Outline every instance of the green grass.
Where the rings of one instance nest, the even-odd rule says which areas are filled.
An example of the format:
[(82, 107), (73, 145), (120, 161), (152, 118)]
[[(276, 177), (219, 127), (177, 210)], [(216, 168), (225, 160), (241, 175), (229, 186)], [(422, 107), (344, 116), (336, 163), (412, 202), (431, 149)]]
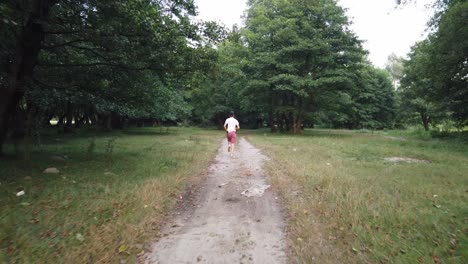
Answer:
[[(283, 197), (287, 211), (289, 245), (292, 251), (291, 262), (310, 263), (435, 263), (466, 263), (468, 258), (468, 206), (468, 144), (460, 137), (431, 139), (424, 134), (394, 131), (368, 133), (364, 131), (308, 130), (302, 136), (274, 135), (262, 130), (248, 132), (244, 130), (241, 135), (245, 135), (271, 158), (267, 165), (273, 186)], [(142, 128), (104, 134), (96, 134), (90, 131), (68, 136), (50, 134), (43, 137), (40, 145), (32, 148), (31, 161), (26, 162), (12, 158), (12, 146), (6, 145), (10, 155), (0, 160), (0, 261), (10, 263), (76, 263), (117, 262), (121, 259), (136, 263), (137, 257), (158, 234), (161, 223), (187, 185), (200, 179), (216, 153), (217, 147), (224, 134), (210, 130), (171, 128), (168, 133), (158, 128)], [(431, 163), (387, 163), (382, 158), (396, 156), (427, 160)], [(59, 175), (42, 174), (45, 168), (54, 166), (61, 170)], [(51, 156), (66, 156), (65, 161), (54, 161)], [(22, 189), (27, 194), (17, 197), (16, 193)]]
[[(263, 150), (272, 159), (266, 164), (273, 186), (284, 198), (289, 217), (288, 236), (292, 251), (292, 261), (303, 263), (468, 263), (468, 145), (464, 141), (432, 139), (406, 134), (404, 138), (395, 138), (400, 132), (393, 131), (374, 133), (365, 133), (361, 131), (317, 130), (306, 130), (302, 136), (276, 135), (256, 131), (248, 136), (255, 145)], [(430, 163), (390, 163), (383, 160), (387, 157), (406, 157), (430, 161)]]
[[(137, 257), (158, 234), (159, 226), (167, 213), (188, 184), (200, 178), (214, 156), (223, 134), (218, 131), (176, 128), (170, 128), (168, 134), (158, 128), (139, 128), (106, 134), (102, 133), (83, 132), (77, 135), (48, 135), (43, 137), (40, 145), (32, 147), (31, 161), (27, 162), (13, 158), (12, 146), (6, 145), (9, 155), (0, 160), (0, 262), (15, 263), (114, 263), (120, 259), (125, 259), (135, 263)], [(57, 167), (61, 174), (44, 174), (43, 170), (49, 167)], [(66, 156), (65, 161), (53, 161), (52, 156)], [(16, 197), (17, 191), (25, 190), (25, 195)]]

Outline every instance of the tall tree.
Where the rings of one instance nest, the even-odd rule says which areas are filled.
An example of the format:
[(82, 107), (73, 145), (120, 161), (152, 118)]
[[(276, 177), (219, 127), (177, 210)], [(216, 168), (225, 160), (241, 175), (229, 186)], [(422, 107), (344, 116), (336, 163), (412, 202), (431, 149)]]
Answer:
[[(1, 11), (6, 15), (0, 23), (4, 24), (0, 34), (2, 40), (0, 45), (2, 50), (0, 55), (2, 60), (1, 65), (0, 88), (0, 154), (7, 134), (8, 124), (15, 112), (18, 104), (23, 97), (29, 83), (33, 78), (33, 73), (38, 61), (38, 57), (45, 35), (45, 24), (49, 19), (50, 8), (57, 4), (58, 0), (32, 0), (27, 7), (16, 1), (10, 1), (0, 4)], [(21, 15), (20, 12), (28, 14), (25, 16)]]
[(434, 84), (435, 94), (435, 99), (449, 110), (453, 119), (457, 122), (458, 126), (461, 127), (468, 124), (468, 22), (468, 2), (464, 1), (452, 1), (447, 9), (440, 17), (437, 31), (429, 37), (430, 41), (430, 47), (429, 51), (430, 61), (425, 67)]
[(404, 76), (401, 83), (401, 89), (398, 91), (402, 101), (402, 109), (409, 120), (413, 118), (418, 119), (426, 131), (430, 129), (430, 124), (434, 122), (434, 117), (440, 110), (434, 98), (434, 85), (427, 71), (426, 65), (431, 62), (430, 54), (428, 50), (430, 46), (430, 42), (427, 39), (416, 44), (412, 49), (409, 60), (404, 63)]
[(425, 129), (429, 129), (429, 123), (434, 122), (434, 117), (438, 116), (440, 120), (448, 112), (452, 120), (456, 122), (458, 127), (462, 127), (468, 123), (468, 31), (467, 15), (468, 11), (468, 2), (464, 1), (452, 0), (452, 1), (442, 1), (444, 9), (435, 16), (433, 20), (434, 32), (425, 40), (414, 46), (409, 61), (405, 63), (404, 72), (404, 95), (403, 100), (410, 100), (407, 106), (411, 106), (409, 111), (417, 109)]
[(348, 28), (348, 21), (342, 8), (337, 6), (336, 2), (331, 0), (315, 1), (290, 0), (256, 1), (251, 0), (247, 14), (245, 34), (247, 46), (251, 49), (250, 80), (248, 85), (252, 94), (256, 95), (260, 105), (264, 105), (269, 113), (271, 125), (274, 118), (279, 126), (295, 134), (301, 132), (301, 125), (306, 114), (314, 110), (318, 101), (330, 92), (350, 88), (351, 78), (358, 64), (363, 62), (364, 53), (360, 42)]

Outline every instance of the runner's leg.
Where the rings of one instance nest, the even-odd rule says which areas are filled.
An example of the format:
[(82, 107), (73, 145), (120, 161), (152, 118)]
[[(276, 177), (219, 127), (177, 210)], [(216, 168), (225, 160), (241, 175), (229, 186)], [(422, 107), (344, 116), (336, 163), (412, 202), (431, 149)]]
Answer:
[(227, 135), (228, 148), (228, 152), (232, 151), (231, 150), (231, 143), (229, 133), (225, 134)]
[(231, 157), (234, 157), (234, 153), (235, 145), (237, 142), (237, 137), (236, 133), (233, 133), (232, 137), (231, 138)]

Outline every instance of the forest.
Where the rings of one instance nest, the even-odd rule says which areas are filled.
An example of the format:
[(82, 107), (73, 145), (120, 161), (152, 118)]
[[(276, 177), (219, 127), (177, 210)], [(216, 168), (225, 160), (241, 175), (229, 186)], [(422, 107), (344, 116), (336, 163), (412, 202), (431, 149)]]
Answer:
[[(197, 8), (192, 0), (162, 0), (154, 1), (132, 0), (31, 0), (25, 1), (7, 0), (0, 4), (0, 152), (7, 141), (19, 142), (24, 139), (28, 142), (40, 138), (42, 130), (52, 126), (67, 134), (83, 126), (106, 131), (132, 126), (169, 125), (221, 126), (229, 111), (233, 110), (246, 128), (270, 127), (272, 132), (299, 134), (303, 129), (312, 127), (358, 129), (400, 129), (416, 125), (428, 130), (446, 131), (463, 130), (468, 123), (468, 2), (461, 0), (437, 0), (432, 7), (435, 11), (428, 27), (429, 33), (426, 39), (414, 44), (407, 58), (390, 56), (385, 69), (375, 67), (369, 60), (360, 40), (350, 28), (344, 9), (333, 0), (249, 0), (245, 15), (245, 26), (235, 26), (229, 29), (215, 22), (196, 20)], [(396, 1), (395, 5), (403, 6), (412, 1)]]

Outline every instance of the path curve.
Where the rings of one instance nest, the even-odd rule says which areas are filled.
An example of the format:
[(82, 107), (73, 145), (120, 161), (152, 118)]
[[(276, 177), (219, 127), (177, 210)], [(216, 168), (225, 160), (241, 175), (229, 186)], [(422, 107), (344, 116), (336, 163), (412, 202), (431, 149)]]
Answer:
[(256, 194), (254, 188), (266, 185), (264, 172), (261, 165), (268, 158), (263, 155), (245, 139), (241, 138), (236, 149), (236, 158), (231, 158), (227, 151), (227, 145), (224, 139), (219, 149), (215, 162), (209, 167), (209, 175), (201, 187), (193, 208), (180, 213), (169, 223), (163, 229), (164, 236), (152, 245), (152, 252), (146, 254), (145, 263), (270, 263), (287, 263), (284, 222), (277, 199), (271, 190), (267, 189), (260, 198), (255, 196), (250, 197), (244, 196)]

